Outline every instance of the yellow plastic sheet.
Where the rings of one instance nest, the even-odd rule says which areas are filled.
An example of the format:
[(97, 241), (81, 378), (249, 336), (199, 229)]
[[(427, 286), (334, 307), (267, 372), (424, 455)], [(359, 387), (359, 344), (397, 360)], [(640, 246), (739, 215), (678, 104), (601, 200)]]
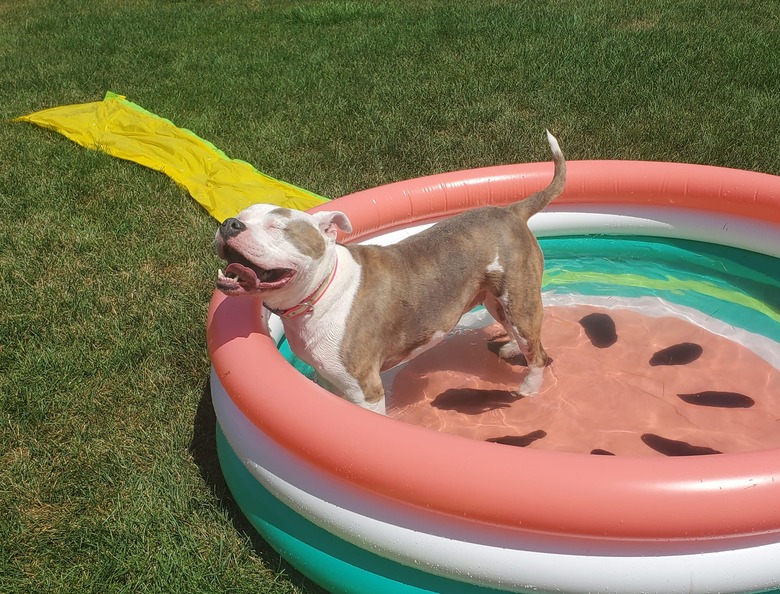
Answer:
[(105, 152), (113, 156), (135, 162), (166, 174), (182, 186), (215, 218), (221, 222), (257, 202), (276, 204), (289, 208), (304, 210), (326, 201), (323, 197), (261, 173), (247, 162), (230, 158), (210, 143), (129, 101), (123, 96), (108, 92), (103, 101), (57, 107), (23, 116), (14, 120), (33, 123), (60, 133), (84, 147)]

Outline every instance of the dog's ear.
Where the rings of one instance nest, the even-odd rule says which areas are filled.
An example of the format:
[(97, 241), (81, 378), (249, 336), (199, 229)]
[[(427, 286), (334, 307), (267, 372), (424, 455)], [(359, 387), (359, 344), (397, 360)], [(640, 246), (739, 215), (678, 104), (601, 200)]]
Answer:
[(323, 234), (335, 238), (337, 233), (337, 229), (347, 233), (352, 232), (352, 226), (346, 214), (339, 211), (321, 211), (313, 214), (313, 216)]

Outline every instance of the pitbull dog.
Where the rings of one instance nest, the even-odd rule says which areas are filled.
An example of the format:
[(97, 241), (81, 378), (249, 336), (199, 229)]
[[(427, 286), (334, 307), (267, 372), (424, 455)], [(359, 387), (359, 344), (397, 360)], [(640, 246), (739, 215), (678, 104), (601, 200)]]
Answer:
[(523, 353), (529, 367), (517, 395), (537, 395), (548, 359), (540, 340), (543, 311), (541, 297), (543, 255), (526, 221), (564, 191), (567, 165), (556, 139), (547, 131), (554, 162), (554, 176), (548, 188), (505, 207), (482, 207), (454, 216), (390, 246), (336, 244), (337, 229), (349, 233), (352, 227), (346, 215), (338, 211), (307, 213), (265, 204), (254, 205), (222, 223), (215, 237), (216, 252), (228, 265), (218, 273), (217, 287), (228, 296), (259, 294), (266, 308), (280, 316), (292, 351), (315, 370), (339, 396), (384, 415), (385, 401), (380, 373), (412, 358), (443, 339), (465, 313), (481, 302), (504, 328), (511, 340), (499, 350), (503, 359)]

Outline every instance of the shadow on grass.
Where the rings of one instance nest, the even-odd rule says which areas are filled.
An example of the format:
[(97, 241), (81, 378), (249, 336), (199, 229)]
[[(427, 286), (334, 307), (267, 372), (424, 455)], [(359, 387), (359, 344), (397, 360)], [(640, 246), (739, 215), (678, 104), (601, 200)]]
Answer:
[(306, 594), (327, 594), (326, 591), (307, 578), (280, 556), (258, 533), (241, 511), (231, 494), (226, 482), (219, 463), (216, 445), (216, 417), (213, 407), (209, 381), (206, 381), (197, 409), (193, 425), (193, 435), (189, 446), (189, 450), (205, 482), (210, 488), (229, 517), (236, 531), (250, 541), (253, 549), (265, 566), (278, 573), (284, 574), (290, 582)]

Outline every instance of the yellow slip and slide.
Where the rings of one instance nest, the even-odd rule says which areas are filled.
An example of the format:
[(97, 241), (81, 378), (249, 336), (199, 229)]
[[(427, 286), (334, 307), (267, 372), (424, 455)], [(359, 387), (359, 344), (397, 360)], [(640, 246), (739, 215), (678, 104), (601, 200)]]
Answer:
[(328, 200), (323, 197), (261, 173), (247, 162), (229, 158), (212, 144), (129, 101), (123, 96), (108, 91), (103, 101), (51, 108), (20, 117), (15, 120), (29, 122), (56, 131), (84, 147), (105, 152), (113, 156), (135, 162), (166, 174), (179, 184), (216, 219), (221, 222), (254, 203), (263, 202), (294, 209), (305, 210)]

